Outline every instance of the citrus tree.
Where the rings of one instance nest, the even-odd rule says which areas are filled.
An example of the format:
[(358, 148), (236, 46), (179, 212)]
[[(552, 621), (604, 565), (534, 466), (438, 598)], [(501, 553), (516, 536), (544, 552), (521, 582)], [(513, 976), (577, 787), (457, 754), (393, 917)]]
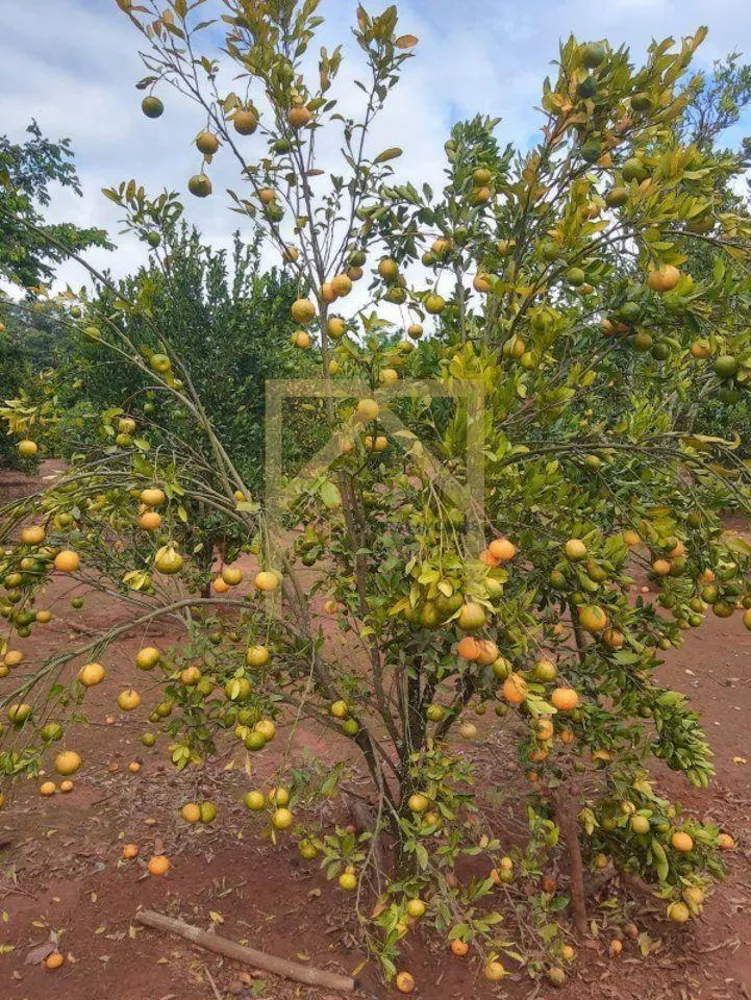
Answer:
[[(229, 202), (259, 226), (298, 283), (293, 342), (318, 358), (320, 379), (284, 390), (308, 395), (332, 441), (294, 480), (272, 460), (266, 494), (253, 494), (211, 420), (169, 329), (154, 326), (147, 297), (115, 293), (105, 312), (77, 299), (81, 329), (96, 350), (129, 361), (186, 419), (158, 449), (126, 413), (118, 452), (78, 463), (51, 488), (6, 510), (2, 611), (7, 623), (2, 771), (9, 778), (36, 774), (48, 749), (64, 776), (83, 766), (67, 716), (83, 711), (87, 689), (107, 679), (107, 646), (125, 632), (167, 620), (183, 631), (168, 649), (144, 643), (135, 665), (149, 675), (116, 696), (123, 712), (144, 708), (165, 733), (175, 767), (199, 767), (227, 739), (252, 755), (265, 751), (279, 728), (319, 724), (343, 744), (342, 763), (332, 769), (283, 757), (273, 788), (253, 787), (244, 800), (262, 830), (291, 841), (356, 897), (370, 941), (390, 975), (398, 972), (400, 943), (420, 919), (448, 938), (456, 956), (475, 948), (491, 981), (502, 979), (508, 959), (559, 985), (572, 952), (559, 915), (568, 905), (578, 933), (587, 933), (585, 870), (613, 866), (651, 886), (677, 924), (702, 911), (706, 886), (724, 873), (719, 851), (734, 846), (731, 835), (689, 816), (659, 792), (648, 766), (655, 757), (699, 787), (712, 778), (711, 750), (686, 698), (660, 685), (660, 655), (711, 612), (750, 620), (749, 546), (721, 526), (723, 508), (749, 509), (749, 475), (730, 440), (692, 434), (682, 425), (685, 401), (728, 389), (747, 394), (751, 364), (747, 217), (720, 206), (721, 185), (741, 164), (680, 141), (687, 69), (703, 35), (651, 45), (643, 68), (606, 42), (562, 44), (555, 77), (544, 83), (542, 139), (527, 153), (499, 149), (490, 118), (459, 123), (446, 143), (445, 187), (439, 192), (396, 177), (399, 148), (370, 149), (369, 132), (418, 40), (400, 32), (395, 6), (373, 16), (358, 6), (354, 34), (367, 68), (361, 117), (340, 110), (335, 93), (344, 50), (310, 52), (320, 21), (317, 0), (224, 1), (222, 22), (234, 89), (226, 89), (202, 2), (117, 2), (146, 42), (143, 112), (158, 120), (170, 85), (197, 104), (197, 168), (187, 187), (195, 197), (210, 197), (213, 157), (234, 157), (240, 178)], [(49, 616), (34, 598), (53, 572), (117, 591), (134, 609), (128, 624), (41, 662), (13, 645)], [(473, 744), (479, 739), (513, 745), (524, 780), (481, 793)], [(318, 803), (350, 791), (347, 773), (359, 760), (372, 784), (359, 829), (323, 823)], [(112, 190), (136, 228), (169, 208), (131, 183)], [(684, 267), (690, 239), (712, 249), (713, 267), (698, 280)], [(10, 410), (11, 430), (20, 437), (44, 426), (52, 411), (24, 414)], [(499, 816), (498, 794), (515, 804), (528, 835)], [(273, 446), (284, 408), (272, 391), (266, 433)], [(338, 168), (317, 156), (329, 133), (342, 145)], [(656, 601), (634, 598), (635, 573), (647, 573)], [(560, 889), (549, 870), (559, 854), (569, 868)], [(246, 582), (237, 561), (244, 552), (258, 560)], [(206, 517), (223, 544), (207, 551)], [(409, 993), (415, 982), (402, 970), (396, 985)]]

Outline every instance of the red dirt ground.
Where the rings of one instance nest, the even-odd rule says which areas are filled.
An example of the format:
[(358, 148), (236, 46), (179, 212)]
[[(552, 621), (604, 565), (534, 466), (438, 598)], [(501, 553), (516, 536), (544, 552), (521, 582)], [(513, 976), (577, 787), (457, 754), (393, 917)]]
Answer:
[[(72, 793), (42, 800), (33, 781), (18, 788), (0, 816), (0, 992), (1, 1000), (100, 1000), (223, 1000), (232, 996), (310, 1000), (336, 1000), (332, 993), (281, 981), (191, 947), (187, 942), (135, 925), (132, 919), (139, 907), (154, 909), (266, 951), (321, 968), (352, 972), (364, 961), (351, 899), (330, 883), (316, 866), (298, 860), (296, 853), (257, 838), (241, 799), (248, 787), (258, 787), (279, 764), (286, 733), (277, 738), (278, 754), (265, 751), (252, 781), (226, 755), (199, 774), (176, 774), (166, 760), (162, 738), (152, 751), (140, 745), (147, 709), (126, 715), (117, 710), (112, 684), (93, 689), (87, 702), (90, 725), (76, 734), (75, 744), (85, 761)], [(709, 616), (702, 629), (688, 633), (682, 649), (668, 653), (662, 677), (699, 707), (716, 754), (717, 778), (708, 791), (696, 792), (670, 773), (663, 783), (692, 813), (711, 817), (735, 836), (739, 847), (729, 858), (729, 875), (688, 930), (678, 930), (664, 920), (664, 908), (647, 899), (637, 920), (652, 942), (652, 953), (643, 961), (635, 941), (626, 940), (621, 958), (609, 958), (607, 947), (616, 927), (583, 944), (561, 991), (516, 972), (494, 988), (483, 979), (479, 964), (450, 957), (445, 946), (418, 930), (410, 933), (401, 964), (415, 975), (419, 1000), (534, 998), (648, 1000), (751, 1000), (751, 825), (748, 820), (751, 803), (751, 637), (737, 615), (726, 621)], [(55, 622), (33, 635), (35, 659), (84, 627), (96, 629), (127, 618), (128, 610), (98, 595), (77, 612), (69, 610), (70, 582), (54, 582), (46, 595), (56, 614)], [(125, 686), (134, 675), (133, 658), (141, 637), (129, 636), (106, 655), (111, 678)], [(500, 737), (492, 736), (474, 750), (492, 783), (502, 761), (506, 777), (515, 766)], [(211, 798), (220, 814), (211, 827), (189, 828), (176, 814), (180, 803)], [(330, 745), (324, 733), (307, 729), (295, 739), (333, 764), (342, 753), (338, 741)], [(363, 997), (396, 997), (370, 964), (359, 972)], [(174, 865), (166, 879), (146, 875), (145, 860), (164, 850)], [(19, 476), (0, 474), (0, 503), (30, 487)], [(41, 967), (55, 935), (67, 962), (54, 974)], [(138, 860), (121, 861), (122, 844), (133, 841), (141, 846)], [(608, 911), (592, 905), (591, 915), (603, 922)], [(126, 770), (131, 760), (143, 762), (138, 775)], [(149, 702), (140, 674), (139, 689)]]

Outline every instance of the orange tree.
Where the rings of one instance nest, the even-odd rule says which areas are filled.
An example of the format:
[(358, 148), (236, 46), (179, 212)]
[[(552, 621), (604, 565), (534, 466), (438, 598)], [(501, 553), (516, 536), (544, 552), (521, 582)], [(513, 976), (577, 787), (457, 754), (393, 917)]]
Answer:
[[(119, 453), (78, 463), (53, 486), (5, 511), (2, 612), (8, 623), (2, 770), (9, 778), (35, 773), (51, 743), (61, 773), (81, 766), (68, 713), (80, 714), (88, 687), (106, 678), (106, 647), (126, 630), (169, 620), (185, 634), (168, 649), (145, 644), (136, 664), (149, 675), (117, 699), (126, 712), (149, 700), (150, 720), (164, 729), (175, 767), (199, 766), (224, 738), (261, 753), (282, 724), (293, 729), (311, 719), (352, 747), (333, 771), (283, 758), (274, 789), (249, 790), (245, 803), (272, 835), (291, 839), (345, 889), (378, 897), (364, 925), (389, 974), (398, 970), (399, 943), (420, 918), (451, 939), (456, 955), (474, 944), (492, 981), (503, 977), (505, 955), (560, 984), (570, 952), (557, 915), (569, 902), (576, 928), (587, 931), (584, 870), (612, 864), (651, 885), (678, 924), (701, 911), (706, 886), (724, 873), (718, 850), (733, 846), (730, 835), (686, 815), (658, 792), (647, 767), (655, 756), (699, 787), (712, 777), (711, 753), (695, 712), (654, 675), (662, 654), (711, 610), (721, 617), (750, 606), (748, 545), (721, 527), (722, 508), (749, 509), (748, 472), (728, 440), (692, 435), (682, 425), (688, 402), (714, 392), (746, 393), (751, 367), (747, 218), (719, 209), (718, 191), (741, 166), (680, 142), (684, 74), (703, 35), (651, 46), (644, 68), (635, 69), (626, 50), (571, 39), (561, 48), (556, 79), (544, 82), (542, 141), (526, 154), (498, 150), (492, 119), (457, 124), (448, 143), (445, 189), (399, 182), (393, 167), (400, 149), (370, 150), (369, 131), (418, 40), (399, 31), (394, 6), (374, 17), (358, 6), (354, 34), (368, 69), (360, 118), (339, 110), (334, 90), (344, 53), (322, 49), (315, 70), (308, 55), (320, 21), (317, 0), (224, 0), (224, 50), (242, 86), (226, 92), (199, 2), (117, 2), (146, 41), (143, 112), (157, 120), (165, 108), (154, 88), (172, 86), (196, 101), (198, 167), (187, 188), (197, 197), (210, 196), (213, 157), (234, 157), (240, 179), (231, 204), (261, 227), (299, 282), (294, 343), (316, 351), (322, 377), (312, 388), (333, 443), (308, 472), (253, 497), (207, 414), (168, 329), (153, 329), (151, 347), (129, 335), (150, 320), (148, 297), (114, 296), (106, 315), (80, 300), (82, 329), (98, 350), (126, 359), (184, 411), (189, 433), (170, 429), (169, 444), (154, 448), (126, 414)], [(36, 628), (35, 596), (54, 571), (118, 592), (135, 614), (126, 625), (41, 662), (10, 647)], [(496, 739), (497, 728), (516, 749), (524, 777), (516, 792), (529, 833), (522, 839), (478, 789), (473, 740)], [(360, 757), (372, 781), (365, 830), (324, 826), (315, 804), (347, 788), (348, 766)], [(112, 192), (136, 227), (165, 208), (131, 183)], [(699, 281), (683, 268), (690, 239), (711, 249), (715, 263)], [(225, 539), (208, 595), (205, 518)], [(7, 414), (18, 436), (51, 418), (47, 412)], [(559, 852), (569, 860), (564, 892), (544, 873)], [(329, 133), (341, 143), (340, 171), (317, 156)], [(648, 574), (657, 602), (633, 599), (634, 570)], [(243, 551), (259, 558), (248, 588), (236, 560)], [(524, 906), (516, 943), (497, 924)]]

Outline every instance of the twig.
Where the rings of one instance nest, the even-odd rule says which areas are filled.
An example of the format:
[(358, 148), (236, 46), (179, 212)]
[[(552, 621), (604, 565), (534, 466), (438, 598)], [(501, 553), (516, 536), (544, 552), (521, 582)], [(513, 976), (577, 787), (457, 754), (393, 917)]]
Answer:
[(203, 967), (215, 997), (216, 997), (216, 1000), (222, 1000), (221, 995), (211, 974), (205, 963)]
[(233, 941), (214, 934), (210, 934), (182, 921), (173, 919), (152, 911), (144, 910), (136, 913), (135, 920), (144, 925), (178, 935), (205, 949), (282, 977), (313, 986), (319, 986), (344, 992), (352, 992), (358, 987), (355, 978), (309, 967), (241, 945)]

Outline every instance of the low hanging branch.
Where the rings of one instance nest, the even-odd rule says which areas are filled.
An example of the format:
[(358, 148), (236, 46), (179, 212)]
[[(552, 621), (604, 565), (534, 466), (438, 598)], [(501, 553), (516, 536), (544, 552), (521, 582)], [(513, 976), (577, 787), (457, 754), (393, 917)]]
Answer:
[(146, 926), (172, 933), (188, 940), (200, 947), (284, 978), (296, 981), (313, 986), (318, 986), (345, 992), (353, 992), (357, 987), (357, 981), (351, 977), (309, 967), (244, 946), (225, 938), (201, 930), (182, 921), (170, 918), (153, 911), (145, 910), (137, 913), (135, 917), (136, 921)]

